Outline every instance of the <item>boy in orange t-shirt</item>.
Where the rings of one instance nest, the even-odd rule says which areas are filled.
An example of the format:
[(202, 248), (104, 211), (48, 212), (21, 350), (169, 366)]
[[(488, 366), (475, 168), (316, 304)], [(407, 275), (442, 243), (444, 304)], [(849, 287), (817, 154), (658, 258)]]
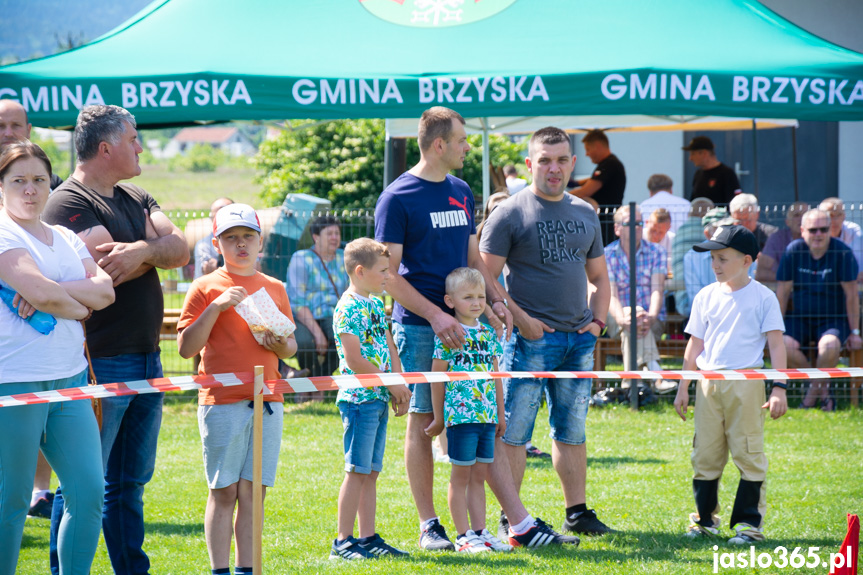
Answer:
[[(248, 372), (253, 365), (264, 365), (264, 379), (278, 379), (278, 359), (294, 356), (297, 348), (294, 336), (278, 337), (270, 332), (265, 332), (263, 344), (258, 344), (247, 324), (233, 308), (249, 295), (264, 287), (282, 313), (293, 320), (287, 295), (282, 283), (255, 270), (255, 263), (262, 246), (261, 227), (254, 209), (245, 204), (234, 204), (218, 211), (214, 221), (214, 245), (225, 261), (225, 266), (195, 281), (187, 294), (178, 327), (179, 354), (187, 359), (201, 352), (200, 374)], [(236, 526), (235, 575), (252, 574), (252, 410), (249, 402), (253, 397), (253, 387), (252, 383), (224, 388), (199, 391), (198, 421), (202, 439), (205, 470), (209, 489), (204, 526), (213, 575), (228, 574), (234, 510), (237, 510)], [(282, 431), (283, 411), (281, 394), (264, 395), (265, 407), (263, 426), (263, 489), (274, 484)]]

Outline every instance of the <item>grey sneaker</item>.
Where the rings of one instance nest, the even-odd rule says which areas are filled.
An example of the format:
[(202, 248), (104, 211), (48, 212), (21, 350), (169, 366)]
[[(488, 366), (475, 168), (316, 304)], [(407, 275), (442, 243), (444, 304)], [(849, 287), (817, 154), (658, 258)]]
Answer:
[(455, 547), (446, 534), (444, 527), (440, 523), (436, 518), (428, 527), (421, 532), (419, 542), (420, 547), (426, 550), (433, 551), (438, 551), (455, 550)]
[(509, 530), (510, 525), (507, 517), (505, 513), (501, 509), (500, 515), (497, 538), (505, 542), (509, 540), (510, 535)]

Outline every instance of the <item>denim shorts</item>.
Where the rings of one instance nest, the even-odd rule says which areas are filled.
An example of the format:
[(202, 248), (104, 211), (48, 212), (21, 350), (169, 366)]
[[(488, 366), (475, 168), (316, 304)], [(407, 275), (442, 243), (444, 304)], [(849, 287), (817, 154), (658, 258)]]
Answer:
[(344, 432), (345, 471), (362, 474), (368, 474), (373, 471), (381, 472), (386, 444), (386, 435), (388, 416), (388, 403), (379, 400), (357, 404), (344, 401), (337, 402), (341, 414)]
[[(578, 445), (585, 443), (585, 424), (592, 383), (591, 379), (564, 379), (536, 378), (532, 379), (504, 379), (506, 430), (503, 440), (507, 444), (517, 446), (524, 445), (531, 439), (544, 388), (549, 412), (550, 438), (565, 444)], [(593, 369), (594, 351), (597, 338), (590, 333), (562, 332), (544, 333), (539, 340), (529, 340), (520, 335), (516, 327), (513, 338), (504, 345), (503, 371), (588, 371)]]
[(458, 466), (473, 466), (476, 462), (489, 464), (493, 462), (496, 428), (496, 424), (490, 423), (465, 423), (451, 426), (446, 428), (448, 447), (448, 453), (451, 463)]
[(786, 328), (785, 335), (790, 337), (796, 341), (802, 346), (817, 345), (818, 341), (830, 330), (835, 330), (837, 338), (844, 343), (850, 334), (850, 329), (848, 321), (846, 317), (838, 318), (825, 317), (823, 318), (804, 318), (791, 316), (785, 318), (785, 322)]
[[(403, 372), (431, 372), (435, 335), (431, 326), (405, 325), (393, 322), (392, 327), (394, 342), (397, 348)], [(426, 383), (408, 385), (412, 393), (409, 408), (409, 413), (415, 413), (428, 414), (433, 413), (430, 384)]]

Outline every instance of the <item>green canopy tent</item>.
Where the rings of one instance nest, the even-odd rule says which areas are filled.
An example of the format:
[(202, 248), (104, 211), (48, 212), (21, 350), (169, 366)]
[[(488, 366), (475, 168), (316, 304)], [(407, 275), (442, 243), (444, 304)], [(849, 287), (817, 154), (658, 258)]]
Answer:
[(466, 116), (679, 115), (836, 120), (863, 120), (863, 56), (825, 41), (793, 25), (754, 0), (666, 0), (662, 2), (563, 0), (313, 0), (286, 2), (279, 0), (159, 0), (119, 28), (84, 46), (62, 54), (0, 68), (0, 97), (21, 100), (37, 126), (72, 126), (79, 106), (99, 102), (119, 104), (133, 112), (142, 127), (247, 119), (384, 117), (415, 118), (430, 105), (451, 105)]
[(417, 118), (425, 108), (438, 104), (454, 107), (466, 117), (590, 116), (788, 118), (803, 120), (863, 120), (863, 55), (829, 43), (788, 22), (754, 0), (715, 0), (711, 2), (612, 0), (311, 0), (286, 2), (282, 0), (158, 0), (128, 22), (91, 43), (62, 54), (0, 68), (0, 97), (20, 100), (38, 127), (71, 127), (81, 106), (96, 103), (115, 103), (132, 111), (142, 128), (205, 122), (299, 118)]

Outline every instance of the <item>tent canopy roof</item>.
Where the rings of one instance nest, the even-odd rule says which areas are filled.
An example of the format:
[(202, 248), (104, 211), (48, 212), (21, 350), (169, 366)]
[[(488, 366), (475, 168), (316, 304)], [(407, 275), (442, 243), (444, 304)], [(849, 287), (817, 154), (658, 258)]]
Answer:
[(72, 126), (79, 106), (101, 102), (122, 105), (134, 113), (141, 126), (251, 119), (385, 117), (414, 118), (431, 105), (449, 105), (466, 116), (673, 115), (786, 118), (813, 120), (863, 120), (863, 55), (832, 44), (797, 27), (754, 0), (665, 0), (659, 3), (634, 0), (324, 0), (293, 2), (279, 0), (157, 0), (133, 19), (91, 43), (63, 54), (0, 68), (0, 97), (21, 100), (36, 126)]

